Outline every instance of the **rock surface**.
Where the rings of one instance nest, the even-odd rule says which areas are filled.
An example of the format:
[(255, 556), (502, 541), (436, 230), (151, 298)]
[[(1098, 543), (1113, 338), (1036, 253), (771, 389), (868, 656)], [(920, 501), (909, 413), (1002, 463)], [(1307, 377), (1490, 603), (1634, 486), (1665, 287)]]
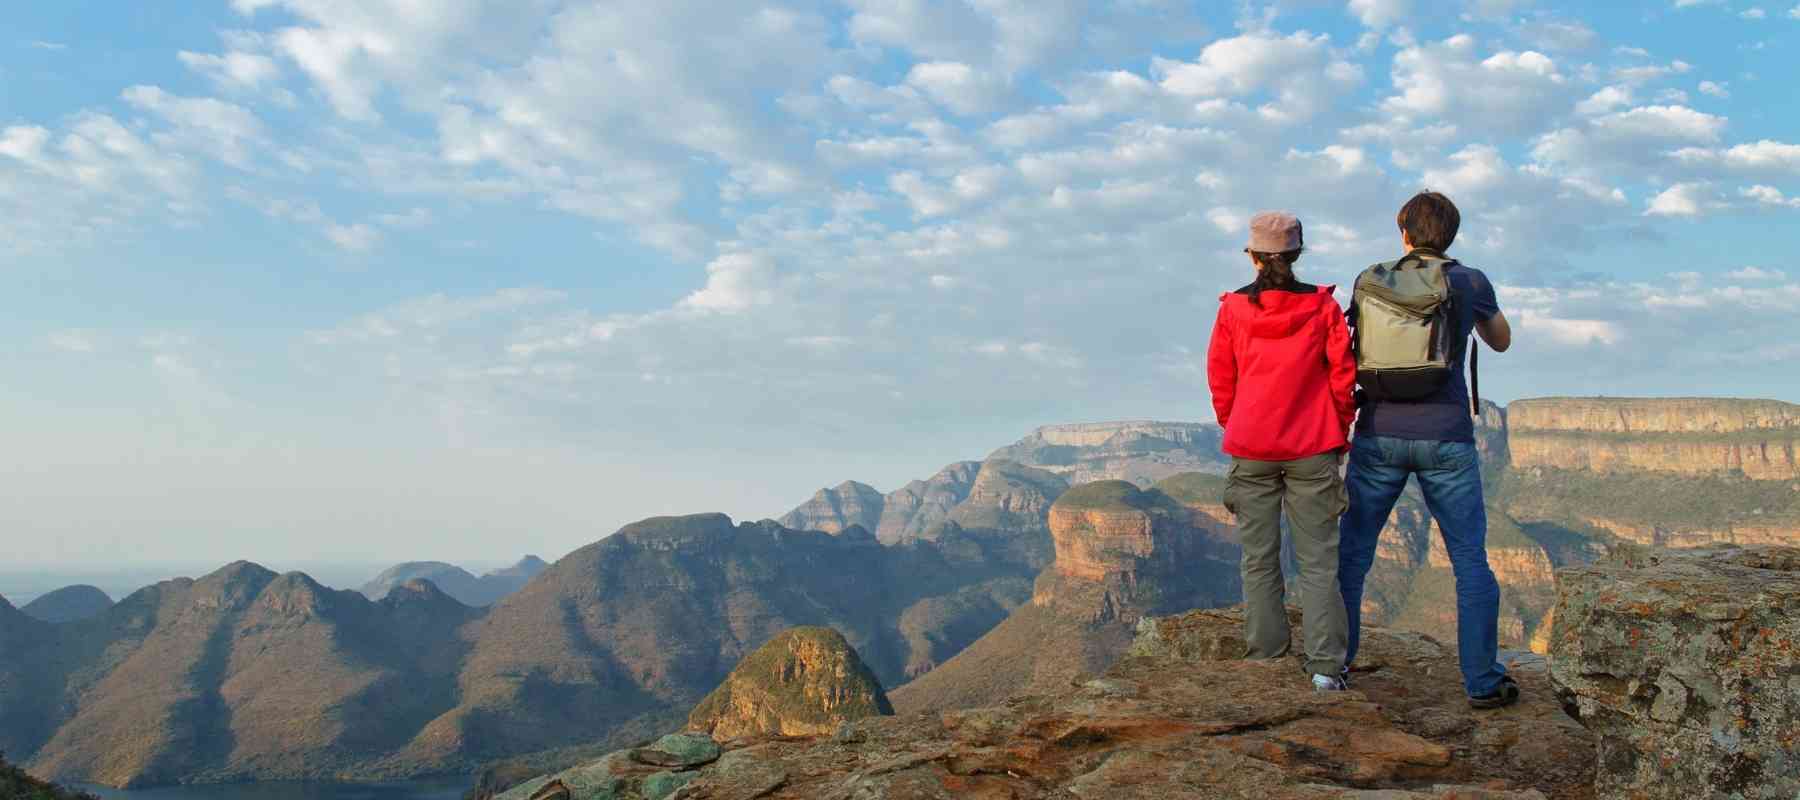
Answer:
[[(1131, 654), (1098, 677), (991, 706), (848, 722), (830, 736), (736, 741), (712, 763), (675, 774), (621, 752), (580, 767), (612, 792), (589, 797), (651, 798), (671, 783), (681, 784), (669, 797), (688, 800), (903, 798), (1035, 798), (1321, 800), (1581, 800), (1591, 796), (1592, 745), (1587, 732), (1560, 712), (1542, 671), (1522, 670), (1525, 700), (1513, 709), (1476, 715), (1464, 705), (1452, 650), (1422, 636), (1372, 628), (1365, 639), (1369, 667), (1349, 693), (1315, 694), (1296, 661), (1254, 662), (1217, 659), (1217, 654), (1242, 652), (1241, 614), (1213, 610), (1144, 620)], [(553, 778), (546, 775), (501, 794), (503, 800), (525, 800)]]
[(1599, 742), (1597, 793), (1599, 798), (1742, 798), (1746, 800), (1789, 800), (1800, 795), (1800, 548), (1713, 548), (1682, 552), (1622, 546), (1600, 564), (1560, 572), (1559, 598), (1550, 645), (1553, 679)]
[(742, 661), (723, 682), (697, 706), (688, 717), (688, 730), (707, 734), (722, 740), (762, 736), (806, 736), (830, 733), (844, 722), (868, 716), (890, 715), (894, 712), (881, 685), (843, 636), (829, 627), (798, 627), (779, 634)]

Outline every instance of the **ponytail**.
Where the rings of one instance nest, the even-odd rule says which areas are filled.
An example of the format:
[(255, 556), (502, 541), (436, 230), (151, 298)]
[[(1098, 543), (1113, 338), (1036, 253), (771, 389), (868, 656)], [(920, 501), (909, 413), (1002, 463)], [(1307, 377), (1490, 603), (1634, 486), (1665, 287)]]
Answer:
[(1258, 308), (1262, 307), (1260, 296), (1263, 291), (1271, 289), (1287, 289), (1296, 286), (1298, 282), (1293, 273), (1293, 265), (1303, 252), (1304, 248), (1278, 253), (1251, 252), (1252, 257), (1260, 267), (1248, 293), (1250, 303)]

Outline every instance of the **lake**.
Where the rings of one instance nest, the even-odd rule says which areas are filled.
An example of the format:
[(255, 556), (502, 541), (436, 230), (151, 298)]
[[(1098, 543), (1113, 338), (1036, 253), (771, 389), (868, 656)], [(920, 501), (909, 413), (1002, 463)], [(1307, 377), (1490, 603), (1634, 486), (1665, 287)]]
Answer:
[(107, 800), (459, 800), (474, 782), (469, 776), (381, 784), (321, 782), (270, 782), (171, 786), (136, 790), (124, 790), (82, 785), (76, 786)]

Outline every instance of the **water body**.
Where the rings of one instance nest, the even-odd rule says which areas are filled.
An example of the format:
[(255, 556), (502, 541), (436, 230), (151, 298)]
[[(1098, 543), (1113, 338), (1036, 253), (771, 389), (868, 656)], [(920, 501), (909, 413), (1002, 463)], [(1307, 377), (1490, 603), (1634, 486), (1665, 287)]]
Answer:
[(266, 782), (231, 784), (185, 785), (133, 790), (124, 790), (82, 785), (76, 787), (92, 793), (105, 800), (459, 800), (474, 782), (466, 777), (438, 779), (379, 784), (320, 782)]

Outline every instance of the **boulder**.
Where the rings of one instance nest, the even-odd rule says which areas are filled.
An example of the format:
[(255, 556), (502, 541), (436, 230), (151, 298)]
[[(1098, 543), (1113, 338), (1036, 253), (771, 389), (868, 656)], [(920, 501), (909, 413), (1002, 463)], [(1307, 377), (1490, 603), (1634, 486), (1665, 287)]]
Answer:
[(1570, 707), (1597, 737), (1599, 755), (1595, 789), (1598, 798), (1790, 800), (1800, 795), (1800, 549), (1781, 547), (1719, 547), (1685, 551), (1659, 550), (1626, 545), (1598, 564), (1559, 572), (1559, 599), (1550, 646), (1553, 679)]
[[(840, 633), (827, 627), (798, 627), (779, 634), (743, 660), (719, 686), (695, 707), (689, 717), (688, 729), (722, 739), (772, 735), (799, 736), (829, 734), (846, 721), (894, 712), (879, 682)], [(689, 762), (650, 761), (665, 766), (693, 766)], [(707, 760), (719, 756), (715, 746)]]

